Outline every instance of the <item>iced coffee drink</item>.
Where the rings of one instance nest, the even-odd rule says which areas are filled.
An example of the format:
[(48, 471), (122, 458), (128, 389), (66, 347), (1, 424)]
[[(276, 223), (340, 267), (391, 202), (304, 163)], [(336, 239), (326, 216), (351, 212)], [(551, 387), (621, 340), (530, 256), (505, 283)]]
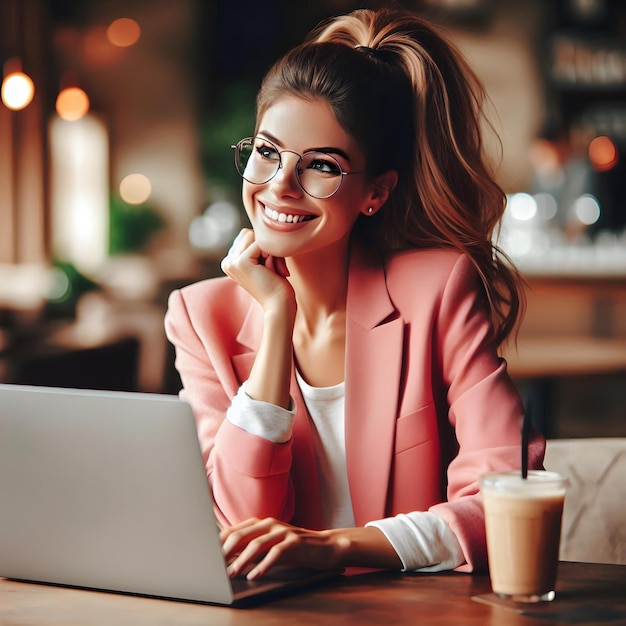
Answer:
[(555, 473), (544, 471), (530, 471), (525, 480), (519, 472), (494, 473), (483, 476), (480, 482), (484, 505), (490, 575), (493, 591), (497, 594), (517, 601), (534, 602), (553, 599), (555, 594), (563, 505), (568, 480)]

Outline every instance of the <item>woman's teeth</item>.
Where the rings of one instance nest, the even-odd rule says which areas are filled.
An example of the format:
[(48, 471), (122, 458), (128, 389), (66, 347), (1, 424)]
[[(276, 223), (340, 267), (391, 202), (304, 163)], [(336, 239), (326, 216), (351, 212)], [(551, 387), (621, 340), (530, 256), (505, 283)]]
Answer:
[(283, 223), (297, 223), (307, 221), (314, 218), (312, 215), (296, 215), (281, 213), (268, 207), (264, 207), (264, 212), (266, 216), (275, 221)]

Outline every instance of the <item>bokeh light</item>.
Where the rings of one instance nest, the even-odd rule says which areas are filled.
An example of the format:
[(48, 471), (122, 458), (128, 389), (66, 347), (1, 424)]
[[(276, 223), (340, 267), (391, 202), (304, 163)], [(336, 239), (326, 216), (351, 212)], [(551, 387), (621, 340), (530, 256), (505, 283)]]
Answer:
[(584, 194), (575, 201), (573, 206), (574, 212), (577, 218), (582, 224), (591, 225), (598, 221), (601, 211), (598, 200), (592, 194)]
[(130, 204), (141, 204), (147, 201), (151, 194), (152, 190), (151, 182), (145, 175), (138, 173), (134, 173), (126, 176), (121, 182), (119, 188), (120, 195), (123, 200)]
[(75, 121), (80, 119), (86, 115), (90, 107), (89, 99), (86, 93), (79, 87), (68, 87), (61, 90), (56, 101), (56, 111), (61, 118), (67, 121)]
[(534, 197), (537, 207), (537, 214), (540, 219), (544, 221), (548, 221), (554, 218), (558, 211), (558, 204), (556, 199), (552, 194), (545, 192), (538, 192)]
[(537, 202), (534, 197), (526, 193), (515, 193), (508, 197), (508, 209), (512, 218), (521, 221), (527, 221), (533, 219), (537, 213)]
[(51, 165), (50, 188), (50, 224), (52, 257), (70, 263), (80, 272), (86, 275), (98, 272), (107, 257), (109, 245), (109, 145), (108, 132), (104, 121), (93, 115), (87, 115), (76, 121), (65, 120), (58, 116), (52, 116), (49, 125), (49, 151)]
[(3, 81), (1, 91), (1, 99), (8, 108), (16, 111), (24, 108), (29, 105), (33, 98), (35, 90), (33, 81), (28, 75), (20, 71), (16, 71), (6, 75)]
[(119, 18), (112, 22), (107, 29), (107, 37), (111, 44), (118, 47), (128, 47), (134, 45), (139, 39), (141, 34), (141, 30), (137, 22), (129, 18)]
[(519, 230), (509, 233), (506, 247), (507, 253), (514, 257), (522, 257), (528, 254), (532, 248), (533, 241), (531, 233)]
[(597, 136), (589, 143), (588, 153), (590, 161), (594, 168), (598, 171), (606, 171), (612, 169), (617, 163), (619, 159), (619, 152), (615, 143), (607, 136)]
[(48, 293), (48, 299), (57, 302), (62, 302), (68, 299), (71, 295), (72, 287), (67, 274), (59, 268), (54, 268), (51, 270), (50, 283)]
[(211, 204), (202, 215), (195, 218), (191, 222), (188, 233), (190, 242), (195, 248), (211, 252), (221, 251), (229, 246), (235, 234), (239, 230), (241, 221), (239, 209), (229, 201), (220, 200)]

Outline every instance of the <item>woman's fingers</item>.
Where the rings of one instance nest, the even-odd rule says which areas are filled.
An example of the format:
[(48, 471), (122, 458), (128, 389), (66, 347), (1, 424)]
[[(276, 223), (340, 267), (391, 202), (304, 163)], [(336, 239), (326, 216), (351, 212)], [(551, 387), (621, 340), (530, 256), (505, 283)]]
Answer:
[(282, 278), (287, 278), (290, 274), (284, 257), (272, 257), (273, 266), (274, 270), (278, 275), (284, 277)]
[(221, 535), (224, 554), (227, 561), (229, 574), (235, 576), (246, 572), (249, 579), (255, 578), (264, 574), (275, 565), (303, 566), (317, 568), (333, 567), (334, 550), (332, 540), (329, 533), (308, 530), (296, 527), (272, 518), (267, 518), (262, 520), (252, 519), (224, 531)]
[(263, 520), (253, 518), (223, 531), (220, 536), (224, 555), (228, 565), (229, 574), (234, 576), (242, 573), (250, 564), (254, 562), (268, 550), (279, 537), (280, 529), (280, 523), (270, 517)]
[(283, 257), (278, 257), (268, 256), (265, 260), (264, 264), (267, 268), (272, 270), (274, 273), (283, 278), (287, 278), (290, 274), (285, 260)]
[(222, 547), (223, 551), (226, 556), (231, 552), (235, 550), (237, 546), (241, 541), (245, 541), (248, 529), (253, 529), (263, 522), (257, 518), (251, 518), (238, 524), (223, 529), (220, 533), (220, 539), (222, 543)]
[(287, 271), (284, 260), (271, 257), (261, 249), (256, 241), (254, 231), (250, 229), (242, 229), (233, 242), (226, 256), (222, 261), (221, 266), (223, 272), (242, 287), (265, 308), (272, 306), (276, 307), (291, 306), (295, 298), (292, 287), (286, 279)]
[(272, 518), (266, 518), (262, 520), (256, 518), (252, 518), (225, 530), (221, 533), (222, 549), (227, 560), (240, 553), (251, 541), (260, 536), (267, 533), (272, 529), (273, 525), (280, 523)]
[(222, 269), (227, 275), (231, 275), (236, 266), (239, 261), (244, 260), (248, 263), (251, 259), (258, 264), (258, 260), (262, 253), (255, 242), (254, 233), (251, 229), (242, 229), (233, 242), (227, 254), (222, 261), (221, 265)]
[[(248, 571), (247, 577), (251, 579), (265, 572), (271, 567), (278, 562), (285, 546), (286, 540), (287, 530), (279, 526), (272, 526), (262, 533), (249, 540), (245, 546), (229, 564), (228, 569), (230, 575), (236, 576)], [(249, 568), (253, 566), (251, 570)]]
[(250, 580), (252, 580), (263, 575), (276, 565), (283, 562), (283, 558), (288, 552), (289, 538), (284, 538), (280, 541), (272, 544), (266, 551), (263, 557), (259, 559), (257, 557), (255, 565), (248, 571), (246, 577)]

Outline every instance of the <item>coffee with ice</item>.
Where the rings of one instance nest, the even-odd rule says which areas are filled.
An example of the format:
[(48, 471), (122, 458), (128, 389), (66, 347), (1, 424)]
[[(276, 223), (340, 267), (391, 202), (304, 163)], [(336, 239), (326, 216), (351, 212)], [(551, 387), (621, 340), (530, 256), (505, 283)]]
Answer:
[(500, 596), (523, 602), (534, 602), (554, 599), (558, 562), (563, 505), (568, 480), (553, 472), (538, 470), (528, 472), (527, 479), (517, 472), (492, 473), (483, 476), (480, 482), (484, 505), (489, 565), (493, 591)]

